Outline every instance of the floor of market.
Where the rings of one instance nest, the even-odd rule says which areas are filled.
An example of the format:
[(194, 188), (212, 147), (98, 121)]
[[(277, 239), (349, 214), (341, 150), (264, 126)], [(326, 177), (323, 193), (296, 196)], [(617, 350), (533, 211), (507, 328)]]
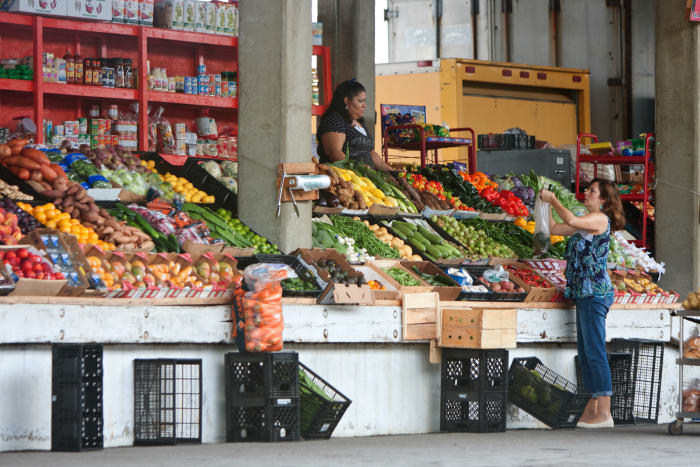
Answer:
[(371, 465), (452, 465), (495, 466), (517, 465), (528, 466), (583, 466), (600, 465), (633, 466), (670, 464), (679, 465), (697, 465), (697, 444), (700, 437), (700, 426), (685, 424), (683, 435), (673, 437), (667, 434), (666, 425), (627, 427), (619, 427), (611, 430), (512, 430), (505, 433), (479, 434), (446, 433), (440, 434), (346, 438), (335, 438), (329, 441), (318, 441), (287, 443), (242, 443), (117, 448), (81, 453), (21, 452), (0, 454), (0, 466), (48, 466), (59, 467), (139, 465), (175, 467), (249, 465), (279, 466), (300, 465), (308, 466)]

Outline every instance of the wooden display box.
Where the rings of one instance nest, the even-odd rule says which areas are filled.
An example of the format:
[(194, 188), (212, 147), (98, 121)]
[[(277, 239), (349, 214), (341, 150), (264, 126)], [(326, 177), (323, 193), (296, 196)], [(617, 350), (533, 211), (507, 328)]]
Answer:
[[(405, 294), (413, 294), (428, 293), (433, 291), (433, 287), (425, 282), (404, 266), (400, 260), (390, 259), (381, 259), (369, 263), (369, 266), (394, 287), (398, 290)], [(400, 284), (387, 273), (383, 270), (395, 267), (407, 272), (412, 277), (421, 285), (418, 286), (403, 286)]]
[(461, 293), (461, 288), (441, 269), (432, 263), (425, 261), (418, 261), (414, 262), (406, 261), (402, 261), (401, 264), (404, 268), (412, 273), (414, 272), (412, 268), (415, 266), (422, 273), (426, 274), (437, 275), (444, 278), (448, 281), (454, 284), (454, 286), (430, 286), (432, 287), (431, 291), (439, 294), (441, 301), (455, 301)]
[(193, 255), (199, 255), (210, 252), (216, 254), (227, 254), (236, 257), (249, 257), (255, 254), (255, 248), (238, 248), (228, 247), (225, 243), (220, 244), (210, 245), (197, 243), (188, 239), (182, 246), (182, 250)]
[(488, 349), (516, 348), (517, 320), (517, 309), (461, 308), (446, 308), (439, 310), (437, 327), (438, 335), (438, 345), (442, 347)]
[(326, 270), (316, 267), (319, 260), (333, 260), (342, 270), (348, 274), (349, 280), (357, 279), (363, 274), (353, 269), (344, 256), (333, 249), (299, 249), (292, 252), (292, 255), (297, 257), (304, 267), (310, 270), (314, 275), (318, 283), (324, 290), (318, 298), (316, 303), (323, 304), (342, 304), (373, 305), (376, 299), (368, 285), (361, 285), (363, 286), (339, 284), (334, 282)]
[[(80, 285), (73, 285), (67, 279), (66, 284), (57, 296), (70, 296), (75, 297), (83, 295), (85, 291), (90, 287), (86, 275), (90, 269), (75, 236), (59, 232), (58, 230), (45, 228), (37, 228), (25, 236), (26, 240), (30, 241), (33, 246), (39, 250), (48, 251), (48, 246), (42, 241), (42, 237), (51, 236), (58, 238), (58, 243), (63, 250), (68, 254), (73, 265), (73, 271), (77, 273)], [(50, 261), (50, 258), (46, 259)]]
[[(59, 295), (69, 281), (65, 280), (47, 280), (39, 279), (19, 278), (15, 284), (14, 290), (7, 295), (12, 296), (43, 296), (50, 297)], [(28, 244), (22, 245), (14, 245), (0, 246), (0, 250), (7, 251), (21, 248), (25, 248), (34, 254), (40, 254), (40, 251), (33, 246)], [(2, 275), (9, 278), (10, 268), (2, 264), (4, 270)]]

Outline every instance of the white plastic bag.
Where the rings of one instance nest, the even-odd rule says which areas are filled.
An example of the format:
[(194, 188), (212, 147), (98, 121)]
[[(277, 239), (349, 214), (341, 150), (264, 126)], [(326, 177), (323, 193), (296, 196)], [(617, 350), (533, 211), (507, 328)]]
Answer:
[(542, 200), (541, 196), (537, 196), (534, 215), (535, 225), (533, 247), (533, 252), (535, 256), (542, 256), (546, 253), (550, 245), (550, 204)]

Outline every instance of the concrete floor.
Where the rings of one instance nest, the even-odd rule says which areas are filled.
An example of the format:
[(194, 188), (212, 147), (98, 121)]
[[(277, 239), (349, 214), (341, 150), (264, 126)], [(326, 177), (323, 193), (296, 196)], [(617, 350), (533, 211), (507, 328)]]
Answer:
[(301, 465), (306, 466), (385, 465), (416, 466), (420, 465), (499, 466), (515, 465), (530, 466), (594, 466), (689, 465), (698, 465), (698, 442), (700, 438), (700, 426), (684, 426), (684, 434), (676, 437), (669, 436), (665, 425), (640, 427), (628, 427), (597, 431), (571, 430), (548, 431), (540, 430), (517, 430), (494, 434), (442, 434), (344, 438), (321, 441), (269, 444), (262, 443), (186, 445), (167, 447), (134, 447), (79, 453), (27, 452), (0, 453), (0, 466), (43, 466), (62, 467), (127, 465), (131, 466), (206, 467), (242, 465), (277, 466)]

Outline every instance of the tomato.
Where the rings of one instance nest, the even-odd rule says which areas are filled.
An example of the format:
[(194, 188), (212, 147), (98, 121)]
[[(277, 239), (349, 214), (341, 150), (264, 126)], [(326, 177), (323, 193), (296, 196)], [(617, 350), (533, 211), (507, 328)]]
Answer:
[(54, 274), (53, 273), (53, 278), (57, 280), (64, 280), (65, 278), (64, 274), (62, 272), (58, 272)]
[(38, 273), (43, 272), (43, 265), (47, 263), (33, 263), (33, 270)]
[(25, 273), (24, 277), (31, 279), (35, 279), (36, 277), (35, 273), (32, 271), (25, 272)]
[(35, 273), (36, 279), (42, 280), (45, 279), (45, 273), (41, 271)]
[(5, 254), (4, 259), (5, 260), (9, 261), (17, 258), (16, 254), (14, 250), (10, 250)]
[(37, 263), (38, 263), (42, 262), (42, 258), (40, 256), (36, 255), (30, 254), (29, 258), (30, 258), (32, 262)]
[(17, 249), (16, 252), (17, 257), (21, 258), (22, 259), (26, 258), (30, 254), (27, 249), (23, 248), (19, 248), (21, 249)]

